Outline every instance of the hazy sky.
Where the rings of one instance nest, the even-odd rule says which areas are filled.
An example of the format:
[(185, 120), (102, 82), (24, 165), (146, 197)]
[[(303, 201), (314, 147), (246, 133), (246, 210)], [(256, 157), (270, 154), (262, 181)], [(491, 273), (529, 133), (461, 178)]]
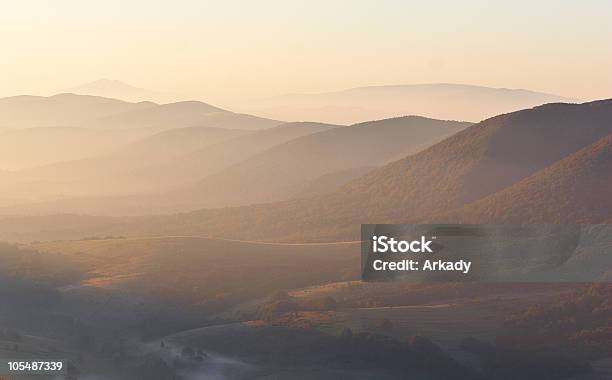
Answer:
[(223, 1), (49, 0), (0, 0), (0, 97), (23, 93), (44, 94), (102, 78), (117, 79), (139, 87), (176, 93), (203, 100), (222, 103), (237, 98), (257, 98), (291, 92), (319, 92), (366, 85), (448, 82), (530, 89), (586, 99), (612, 97), (612, 1), (516, 1), (360, 1), (316, 0), (300, 1)]

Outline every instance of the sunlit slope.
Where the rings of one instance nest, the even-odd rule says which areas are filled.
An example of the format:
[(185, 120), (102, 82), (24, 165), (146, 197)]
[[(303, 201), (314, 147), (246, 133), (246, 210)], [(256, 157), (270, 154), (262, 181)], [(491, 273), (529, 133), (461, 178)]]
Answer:
[(85, 274), (81, 285), (128, 290), (144, 295), (157, 297), (177, 302), (184, 300), (192, 302), (221, 301), (225, 298), (234, 300), (249, 297), (266, 296), (280, 289), (286, 289), (357, 278), (360, 268), (360, 243), (308, 245), (277, 245), (192, 237), (161, 237), (154, 238), (116, 239), (38, 243), (30, 246), (36, 250), (57, 254)]

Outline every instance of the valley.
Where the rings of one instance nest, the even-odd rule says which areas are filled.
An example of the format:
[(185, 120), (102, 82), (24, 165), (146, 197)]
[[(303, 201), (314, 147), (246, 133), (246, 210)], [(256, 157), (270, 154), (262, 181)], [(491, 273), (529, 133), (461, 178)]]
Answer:
[[(228, 111), (190, 101), (174, 105), (130, 110), (99, 118), (91, 128), (60, 131), (94, 136), (134, 129), (133, 138), (113, 140), (106, 153), (1, 173), (5, 203), (0, 223), (0, 253), (1, 297), (13, 307), (0, 310), (0, 349), (5, 356), (63, 358), (72, 371), (121, 380), (134, 378), (191, 380), (210, 375), (222, 378), (396, 378), (404, 376), (427, 379), (459, 378), (477, 379), (499, 374), (518, 374), (533, 380), (543, 371), (557, 371), (565, 376), (607, 376), (610, 372), (600, 363), (612, 349), (604, 342), (610, 320), (605, 267), (607, 225), (586, 226), (570, 255), (555, 245), (540, 247), (537, 256), (514, 246), (519, 255), (496, 258), (514, 279), (536, 268), (546, 277), (534, 282), (381, 282), (361, 280), (360, 223), (437, 222), (485, 223), (604, 223), (610, 219), (608, 196), (612, 107), (609, 100), (582, 104), (550, 104), (494, 117), (475, 124), (407, 116), (346, 126), (307, 122), (274, 124), (258, 131), (261, 120), (244, 128), (224, 128)], [(470, 272), (469, 265), (427, 259), (418, 266)], [(569, 281), (586, 273), (604, 282), (598, 285)], [(541, 322), (541, 314), (556, 317), (564, 332)], [(582, 324), (566, 324), (567, 305), (575, 305), (572, 313)], [(568, 358), (570, 342), (578, 342), (582, 354)], [(221, 124), (186, 126), (192, 120), (217, 120)], [(540, 328), (540, 341), (522, 332)], [(562, 278), (566, 281), (552, 283), (545, 279)], [(112, 107), (134, 107), (115, 102)]]
[(0, 28), (0, 380), (611, 380), (612, 372), (612, 3), (600, 0), (511, 2), (472, 0), (428, 1), (37, 1), (3, 2)]

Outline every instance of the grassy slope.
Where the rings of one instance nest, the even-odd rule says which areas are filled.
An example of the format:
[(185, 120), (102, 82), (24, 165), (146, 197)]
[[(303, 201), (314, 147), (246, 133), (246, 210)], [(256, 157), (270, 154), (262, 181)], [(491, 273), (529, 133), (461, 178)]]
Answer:
[(225, 298), (240, 299), (265, 296), (279, 289), (288, 289), (333, 281), (357, 278), (359, 269), (359, 243), (311, 245), (276, 245), (191, 237), (169, 237), (165, 238), (140, 238), (53, 242), (33, 244), (32, 248), (40, 251), (57, 253), (77, 267), (82, 268), (86, 278), (82, 284), (105, 288), (129, 289), (140, 294), (154, 294), (166, 300), (185, 300), (191, 302), (202, 302)]

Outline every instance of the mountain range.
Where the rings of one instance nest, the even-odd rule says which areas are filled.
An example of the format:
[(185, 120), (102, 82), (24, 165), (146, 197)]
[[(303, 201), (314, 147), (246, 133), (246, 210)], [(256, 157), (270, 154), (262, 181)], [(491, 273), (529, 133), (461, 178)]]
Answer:
[(610, 189), (610, 151), (612, 131), (612, 99), (581, 104), (550, 104), (493, 117), (464, 129), (430, 147), (373, 170), (330, 193), (307, 198), (239, 207), (202, 210), (176, 214), (145, 217), (87, 219), (91, 227), (69, 226), (40, 228), (45, 223), (36, 219), (21, 219), (21, 225), (14, 219), (4, 219), (1, 223), (4, 236), (30, 236), (34, 224), (47, 235), (69, 237), (84, 236), (88, 233), (141, 235), (202, 235), (241, 239), (276, 241), (326, 241), (353, 240), (359, 238), (359, 226), (363, 223), (449, 222), (458, 221), (497, 223), (535, 222), (540, 223), (607, 223), (612, 216), (608, 194)]
[[(341, 181), (327, 182), (330, 187), (322, 192), (331, 191), (363, 172), (359, 170), (351, 172), (354, 176), (348, 176), (346, 170), (378, 166), (426, 147), (470, 125), (466, 123), (434, 120), (418, 117), (405, 117), (358, 124), (353, 126), (343, 127), (313, 123), (291, 123), (264, 131), (248, 134), (197, 150), (185, 156), (176, 154), (176, 160), (164, 155), (160, 148), (146, 143), (148, 156), (134, 157), (143, 150), (137, 148), (138, 144), (131, 144), (117, 154), (34, 169), (20, 173), (28, 186), (32, 181), (46, 181), (44, 188), (72, 197), (79, 196), (79, 199), (63, 199), (50, 202), (6, 208), (1, 211), (5, 214), (72, 212), (95, 214), (143, 214), (184, 211), (205, 207), (220, 207), (277, 201), (298, 196), (308, 187), (310, 182), (342, 171)], [(169, 185), (187, 181), (192, 175), (192, 183), (166, 193), (147, 195), (147, 189), (162, 189)], [(169, 137), (181, 130), (173, 130), (157, 136), (156, 140), (169, 145)], [(187, 150), (190, 145), (179, 140), (174, 153)], [(91, 198), (103, 194), (115, 196), (111, 198)], [(130, 196), (120, 197), (120, 194), (138, 193)], [(203, 139), (190, 136), (195, 142)]]
[(156, 104), (149, 102), (129, 103), (115, 99), (69, 94), (60, 94), (48, 97), (23, 95), (0, 99), (0, 129), (17, 128), (62, 127), (72, 127), (87, 126), (91, 121), (110, 116), (136, 110), (142, 110), (155, 108)]
[(85, 159), (73, 160), (50, 164), (10, 173), (10, 184), (6, 184), (5, 192), (11, 191), (37, 198), (53, 197), (53, 194), (61, 194), (65, 197), (76, 196), (93, 196), (160, 192), (176, 188), (189, 183), (194, 183), (210, 174), (223, 169), (273, 146), (300, 136), (321, 131), (336, 126), (312, 123), (287, 123), (276, 127), (260, 131), (251, 131), (205, 127), (190, 127), (173, 129), (159, 132), (128, 144), (124, 144), (109, 152)]
[[(172, 216), (151, 218), (144, 229), (147, 233), (170, 234), (180, 231), (196, 234), (258, 240), (297, 241), (358, 239), (361, 223), (404, 223), (428, 221), (445, 222), (444, 214), (506, 190), (532, 176), (543, 176), (539, 183), (554, 177), (543, 170), (560, 170), (553, 167), (557, 163), (563, 167), (577, 158), (571, 156), (584, 149), (596, 152), (605, 152), (606, 140), (597, 145), (598, 141), (612, 134), (612, 99), (582, 104), (551, 104), (498, 116), (474, 125), (422, 151), (372, 171), (332, 193), (316, 197), (278, 203), (226, 209), (204, 210)], [(598, 195), (592, 200), (542, 203), (550, 208), (537, 219), (540, 223), (573, 222), (604, 223), (612, 214), (603, 203), (601, 212), (580, 214), (579, 209), (584, 202), (600, 202), (605, 195)], [(527, 200), (521, 207), (518, 199), (510, 199), (505, 195), (507, 211), (498, 211), (504, 215), (512, 215), (511, 209), (523, 210), (522, 214), (513, 215), (512, 221), (529, 220), (528, 211), (540, 207)], [(603, 164), (582, 166), (580, 175), (586, 178), (598, 178)], [(550, 186), (541, 196), (556, 199), (572, 189), (556, 188)], [(581, 189), (597, 194), (609, 187), (605, 175), (600, 182), (591, 182), (602, 186)], [(597, 162), (606, 162), (609, 156), (597, 153)], [(491, 217), (482, 219), (487, 222), (505, 222), (501, 215), (499, 220)], [(571, 177), (562, 181), (556, 178), (557, 183), (571, 183)], [(576, 173), (576, 170), (562, 170), (565, 174)], [(577, 162), (594, 162), (580, 158)], [(594, 195), (581, 194), (585, 199)], [(477, 214), (471, 221), (478, 222)], [(592, 209), (595, 203), (588, 203)]]
[(59, 127), (81, 127), (97, 129), (138, 129), (142, 128), (158, 130), (186, 127), (201, 126), (235, 129), (248, 129), (253, 130), (269, 128), (280, 124), (282, 122), (244, 114), (235, 113), (198, 101), (187, 101), (165, 104), (157, 104), (149, 101), (134, 103), (104, 97), (64, 93), (48, 97), (36, 96), (18, 96), (0, 99), (0, 129), (16, 128)]
[[(68, 94), (60, 94), (49, 97), (35, 96), (18, 96), (0, 99), (0, 169), (12, 171), (61, 162), (95, 157), (165, 130), (195, 127), (244, 130), (264, 130), (281, 124), (283, 122), (227, 111), (203, 102), (187, 101), (160, 105), (149, 101), (134, 103), (96, 96)], [(189, 145), (184, 152), (189, 153)]]
[(365, 121), (409, 115), (416, 115), (447, 120), (460, 120), (476, 122), (501, 114), (553, 102), (576, 102), (576, 100), (557, 95), (519, 89), (496, 88), (471, 85), (440, 83), (426, 84), (398, 85), (361, 87), (340, 91), (312, 94), (291, 94), (263, 99), (251, 102), (244, 106), (245, 110), (259, 115), (286, 120), (315, 120), (328, 123), (349, 124)]
[[(307, 185), (325, 175), (368, 166), (379, 166), (409, 154), (414, 153), (447, 137), (470, 125), (466, 123), (436, 120), (419, 117), (403, 117), (398, 118), (362, 123), (346, 127), (337, 128), (300, 137), (274, 147), (214, 175), (208, 177), (199, 183), (180, 193), (179, 198), (190, 200), (190, 209), (201, 207), (218, 207), (270, 202), (289, 198), (303, 191)], [(191, 203), (199, 199), (199, 203)]]
[[(162, 164), (182, 156), (187, 153), (234, 138), (252, 133), (251, 131), (206, 127), (187, 127), (163, 131), (120, 146), (107, 153), (84, 159), (67, 161), (30, 168), (14, 173), (13, 180), (17, 182), (22, 181), (34, 182), (43, 180), (51, 191), (66, 195), (77, 194), (85, 188), (91, 192), (92, 185), (96, 185), (99, 191), (103, 191), (105, 182), (121, 173), (129, 174), (134, 171), (151, 166)], [(134, 191), (124, 185), (116, 185), (122, 186), (129, 191)]]

